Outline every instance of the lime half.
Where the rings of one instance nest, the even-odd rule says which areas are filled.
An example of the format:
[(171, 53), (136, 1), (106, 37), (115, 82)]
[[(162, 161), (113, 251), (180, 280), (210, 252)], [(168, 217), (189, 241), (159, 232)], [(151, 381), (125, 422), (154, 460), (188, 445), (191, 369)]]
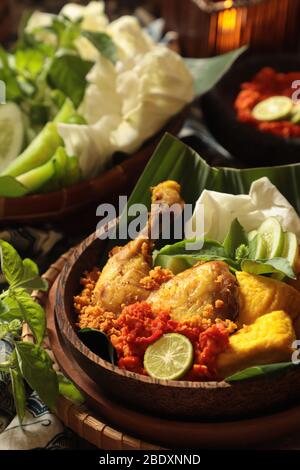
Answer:
[(283, 96), (274, 96), (260, 102), (253, 108), (252, 113), (253, 117), (258, 120), (263, 121), (269, 121), (282, 120), (289, 116), (292, 110), (293, 106), (293, 102), (290, 98)]
[(0, 173), (21, 153), (24, 137), (24, 128), (22, 114), (18, 106), (14, 102), (1, 105), (0, 103)]
[(284, 241), (284, 234), (282, 230), (281, 226), (278, 220), (274, 217), (270, 217), (264, 221), (258, 229), (258, 233), (264, 242), (266, 250), (265, 257), (267, 259), (272, 259), (281, 255), (283, 249)]
[(292, 267), (294, 266), (298, 256), (299, 252), (299, 250), (297, 238), (295, 234), (291, 232), (286, 232), (284, 235), (284, 241), (283, 250), (281, 255), (282, 257), (287, 259)]
[(164, 335), (148, 347), (145, 353), (144, 360), (144, 367), (150, 376), (157, 379), (173, 380), (180, 379), (191, 368), (193, 360), (193, 346), (189, 339), (183, 335), (175, 333), (169, 333)]

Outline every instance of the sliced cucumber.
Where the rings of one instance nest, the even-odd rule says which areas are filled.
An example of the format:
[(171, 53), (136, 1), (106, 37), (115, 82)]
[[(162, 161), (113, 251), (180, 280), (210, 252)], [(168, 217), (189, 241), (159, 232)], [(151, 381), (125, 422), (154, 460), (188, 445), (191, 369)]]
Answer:
[(292, 110), (293, 106), (293, 101), (289, 98), (285, 96), (273, 96), (262, 101), (255, 106), (252, 111), (252, 114), (255, 119), (263, 121), (269, 121), (282, 120), (288, 117)]
[(291, 232), (286, 232), (284, 235), (284, 243), (282, 252), (281, 256), (287, 259), (293, 268), (298, 257), (299, 252), (299, 248), (297, 238), (295, 234)]
[(253, 231), (249, 232), (247, 236), (248, 236), (248, 241), (251, 242), (256, 236), (258, 232), (256, 231), (258, 230), (251, 230)]
[(266, 254), (265, 259), (271, 259), (280, 256), (282, 252), (284, 243), (284, 234), (280, 224), (278, 220), (274, 217), (270, 217), (264, 221), (261, 225), (258, 230), (258, 234), (260, 235), (264, 242), (266, 249)]
[(249, 241), (249, 251), (250, 259), (257, 260), (262, 259), (266, 259), (267, 257), (267, 247), (265, 242), (262, 236), (255, 231), (256, 233), (253, 238)]
[(21, 152), (24, 138), (24, 127), (22, 113), (19, 107), (13, 103), (9, 103), (0, 105), (0, 172), (8, 166)]

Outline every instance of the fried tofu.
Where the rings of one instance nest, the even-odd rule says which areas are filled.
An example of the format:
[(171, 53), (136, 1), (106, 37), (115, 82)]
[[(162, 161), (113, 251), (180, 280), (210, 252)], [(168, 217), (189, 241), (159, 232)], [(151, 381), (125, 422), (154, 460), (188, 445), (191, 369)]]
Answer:
[(260, 317), (251, 325), (245, 326), (232, 335), (229, 340), (230, 346), (225, 352), (221, 353), (218, 359), (218, 370), (221, 378), (225, 378), (233, 374), (246, 368), (258, 365), (290, 361), (293, 350), (292, 344), (295, 339), (295, 334), (290, 316), (285, 311), (281, 310), (269, 313)]
[(237, 272), (236, 275), (238, 283), (239, 299), (239, 314), (237, 322), (240, 326), (252, 324), (258, 318), (266, 313), (278, 310), (283, 310), (289, 314), (293, 320), (297, 318), (300, 313), (300, 292), (293, 287), (285, 283), (272, 278), (258, 275), (254, 275), (244, 272)]

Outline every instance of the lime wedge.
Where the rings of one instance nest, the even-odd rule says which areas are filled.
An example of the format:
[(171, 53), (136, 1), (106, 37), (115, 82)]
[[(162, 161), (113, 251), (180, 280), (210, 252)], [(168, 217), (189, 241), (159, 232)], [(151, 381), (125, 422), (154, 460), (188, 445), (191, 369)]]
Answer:
[(13, 103), (8, 103), (6, 104), (0, 105), (0, 173), (8, 166), (8, 164), (12, 161), (19, 155), (22, 149), (24, 134), (24, 128), (22, 114), (18, 106)]
[(295, 234), (291, 232), (286, 232), (284, 235), (284, 243), (282, 252), (281, 256), (287, 259), (292, 267), (294, 266), (299, 254), (299, 248), (297, 238)]
[(144, 360), (144, 367), (150, 376), (157, 379), (173, 380), (180, 379), (191, 368), (194, 354), (192, 344), (188, 338), (183, 335), (175, 333), (169, 333), (164, 335), (148, 347), (145, 353)]
[(263, 239), (266, 250), (265, 259), (271, 259), (281, 255), (284, 243), (284, 234), (282, 230), (281, 225), (275, 217), (270, 217), (264, 221), (259, 228), (258, 233), (261, 237)]
[(262, 101), (255, 106), (252, 111), (252, 114), (255, 119), (263, 121), (267, 121), (282, 120), (289, 116), (292, 110), (293, 106), (293, 102), (290, 98), (283, 96), (274, 96), (269, 98)]

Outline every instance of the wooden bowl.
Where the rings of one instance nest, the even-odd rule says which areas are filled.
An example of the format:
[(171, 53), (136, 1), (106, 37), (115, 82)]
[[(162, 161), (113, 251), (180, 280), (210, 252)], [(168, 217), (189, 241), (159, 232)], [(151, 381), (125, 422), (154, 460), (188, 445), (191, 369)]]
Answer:
[(225, 382), (197, 382), (157, 380), (123, 370), (103, 360), (89, 349), (79, 338), (76, 332), (76, 317), (73, 305), (73, 298), (80, 290), (79, 282), (83, 272), (99, 265), (101, 258), (107, 248), (107, 242), (99, 239), (99, 232), (93, 234), (76, 248), (66, 264), (58, 281), (55, 304), (57, 322), (65, 343), (78, 364), (105, 393), (124, 404), (140, 411), (149, 413), (163, 417), (193, 419), (234, 419), (242, 417), (252, 417), (274, 411), (297, 402), (300, 392), (300, 369), (292, 369), (281, 373), (229, 384)]
[[(0, 223), (19, 223), (17, 224), (62, 221), (65, 217), (81, 211), (88, 206), (94, 204), (96, 208), (101, 202), (109, 200), (113, 194), (127, 193), (133, 188), (140, 175), (152, 154), (165, 132), (177, 135), (182, 127), (187, 114), (187, 107), (183, 111), (171, 119), (168, 123), (160, 132), (145, 143), (140, 150), (120, 161), (114, 167), (97, 177), (93, 179), (76, 184), (71, 187), (54, 192), (43, 194), (32, 195), (20, 198), (0, 198)], [(119, 161), (117, 155), (115, 160)]]
[(300, 138), (285, 138), (268, 133), (260, 131), (248, 124), (238, 121), (234, 107), (234, 102), (240, 90), (241, 83), (251, 80), (258, 71), (265, 67), (271, 67), (280, 72), (299, 71), (300, 80), (300, 59), (299, 55), (284, 54), (252, 56), (248, 54), (241, 56), (215, 87), (202, 98), (202, 106), (205, 120), (211, 132), (222, 145), (236, 158), (250, 167), (261, 166), (273, 166), (300, 162)]

